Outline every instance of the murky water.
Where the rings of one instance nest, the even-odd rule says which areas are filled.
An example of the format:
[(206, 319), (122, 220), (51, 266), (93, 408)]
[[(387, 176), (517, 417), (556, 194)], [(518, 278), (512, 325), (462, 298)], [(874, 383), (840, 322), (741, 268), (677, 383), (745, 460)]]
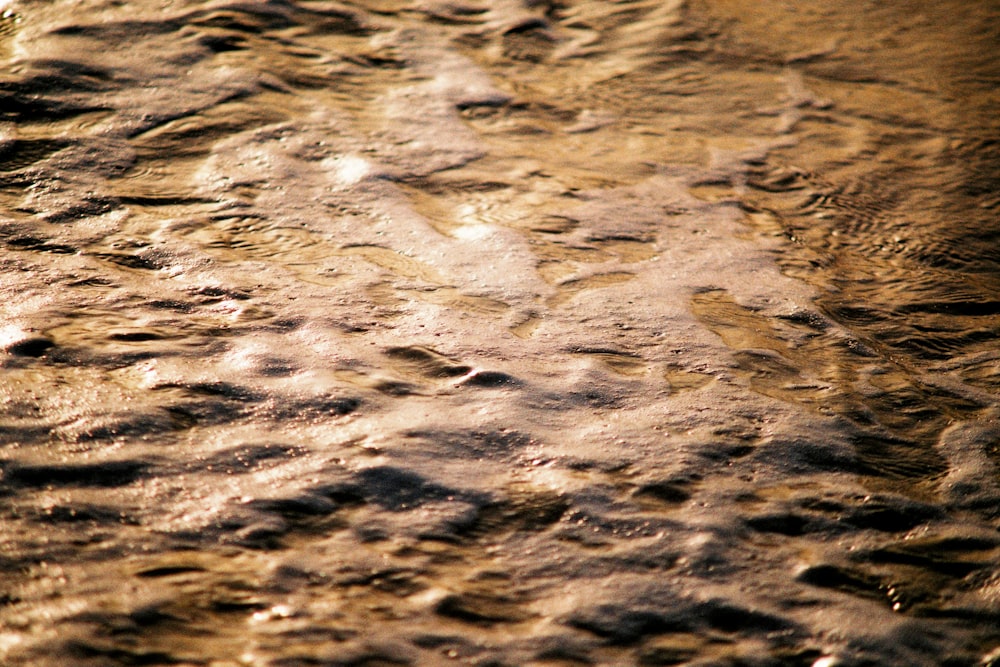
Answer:
[(1000, 13), (998, 2), (668, 0), (451, 2), (284, 0), (12, 0), (0, 20), (0, 295), (0, 470), (0, 663), (18, 665), (976, 665), (1000, 662)]

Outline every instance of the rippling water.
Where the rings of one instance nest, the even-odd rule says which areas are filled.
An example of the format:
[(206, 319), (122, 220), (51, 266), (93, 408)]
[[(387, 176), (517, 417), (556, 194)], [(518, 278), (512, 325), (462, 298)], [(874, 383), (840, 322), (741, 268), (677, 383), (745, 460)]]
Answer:
[(992, 665), (1000, 662), (1000, 7), (996, 1), (798, 2), (734, 0), (478, 1), (176, 0), (13, 0), (0, 6), (0, 366), (0, 661), (13, 665), (886, 665)]

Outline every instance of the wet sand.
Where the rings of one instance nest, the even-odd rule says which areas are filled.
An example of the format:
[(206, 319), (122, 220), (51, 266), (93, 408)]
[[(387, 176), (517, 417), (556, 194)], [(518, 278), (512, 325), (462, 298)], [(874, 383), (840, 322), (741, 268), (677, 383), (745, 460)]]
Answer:
[(12, 0), (0, 10), (0, 565), (0, 663), (15, 665), (880, 665), (991, 665), (1000, 661), (1000, 241), (999, 3), (820, 1), (429, 2)]

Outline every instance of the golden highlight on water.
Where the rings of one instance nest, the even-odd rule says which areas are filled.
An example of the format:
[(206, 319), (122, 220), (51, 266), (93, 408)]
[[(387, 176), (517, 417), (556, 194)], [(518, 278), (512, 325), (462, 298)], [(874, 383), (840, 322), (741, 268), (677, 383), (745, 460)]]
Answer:
[(0, 665), (35, 667), (149, 665), (219, 667), (684, 665), (717, 666), (1000, 666), (1000, 1), (850, 0), (6, 0), (0, 10)]

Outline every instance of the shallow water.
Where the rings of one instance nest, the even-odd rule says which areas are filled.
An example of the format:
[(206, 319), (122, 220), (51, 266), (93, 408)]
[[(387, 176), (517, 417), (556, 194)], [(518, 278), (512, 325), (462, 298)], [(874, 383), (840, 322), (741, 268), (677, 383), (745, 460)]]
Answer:
[(1000, 237), (999, 3), (820, 1), (420, 2), (12, 0), (0, 20), (0, 295), (0, 471), (0, 661), (13, 665), (625, 665), (979, 665), (1000, 662)]

